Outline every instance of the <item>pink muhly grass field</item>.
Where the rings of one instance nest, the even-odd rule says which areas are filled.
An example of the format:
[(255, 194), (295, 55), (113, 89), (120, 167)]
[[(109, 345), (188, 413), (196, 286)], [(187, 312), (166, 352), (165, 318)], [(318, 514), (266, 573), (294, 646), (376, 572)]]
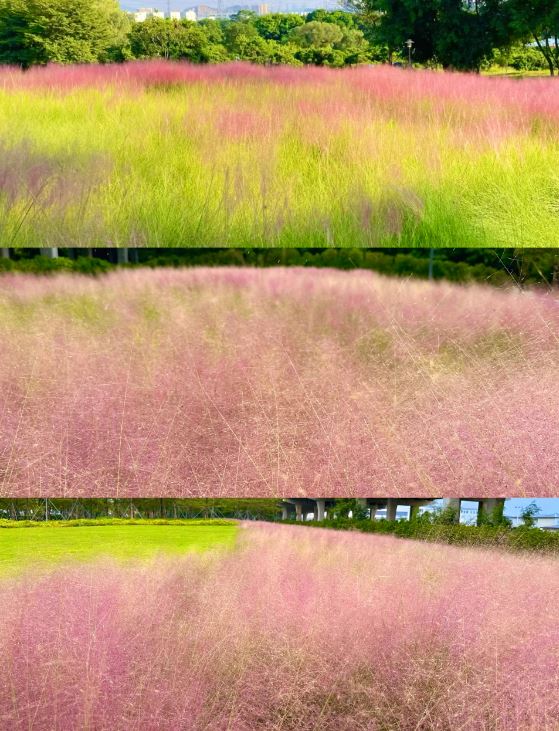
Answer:
[(0, 597), (0, 727), (12, 730), (62, 731), (84, 729), (140, 731), (293, 729), (335, 731), (436, 730), (498, 731), (554, 729), (559, 713), (559, 593), (557, 559), (418, 543), (387, 537), (332, 532), (305, 527), (246, 527), (237, 551), (209, 555), (158, 559), (126, 567), (107, 558), (88, 565), (59, 567), (46, 574), (29, 573), (3, 581)]
[(29, 275), (4, 276), (0, 281), (0, 496), (138, 497), (419, 496), (556, 496), (559, 471), (559, 399), (557, 395), (559, 312), (558, 294), (383, 278), (370, 272), (298, 269), (199, 268), (119, 271), (97, 279), (66, 275), (43, 279)]
[(37, 68), (24, 73), (0, 66), (0, 237), (11, 246), (253, 246), (548, 246), (559, 245), (558, 177), (559, 163), (559, 87), (554, 79), (508, 79), (429, 71), (410, 72), (385, 66), (344, 69), (264, 67), (241, 63), (199, 66), (159, 60), (116, 65)]
[(441, 104), (439, 112), (450, 102), (464, 103), (463, 113), (473, 106), (496, 115), (502, 108), (513, 114), (511, 121), (520, 126), (529, 118), (540, 115), (553, 119), (559, 119), (559, 98), (553, 78), (542, 78), (521, 80), (504, 78), (484, 77), (474, 74), (444, 73), (428, 71), (409, 73), (386, 65), (366, 66), (343, 70), (314, 67), (297, 68), (288, 66), (267, 67), (243, 62), (209, 65), (201, 65), (159, 60), (129, 62), (124, 64), (61, 66), (55, 65), (39, 67), (23, 72), (8, 66), (0, 67), (0, 87), (7, 91), (23, 89), (46, 89), (56, 91), (69, 91), (83, 87), (119, 86), (125, 89), (184, 84), (234, 85), (239, 84), (325, 86), (336, 88), (347, 87), (359, 94), (384, 102), (393, 102), (403, 115), (407, 114), (414, 102), (429, 98), (438, 100)]

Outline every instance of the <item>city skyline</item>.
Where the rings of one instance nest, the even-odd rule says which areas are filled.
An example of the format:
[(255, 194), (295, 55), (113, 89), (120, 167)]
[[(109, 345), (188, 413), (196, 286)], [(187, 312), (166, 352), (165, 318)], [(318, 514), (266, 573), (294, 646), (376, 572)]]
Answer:
[[(295, 0), (273, 0), (268, 3), (271, 12), (300, 12), (309, 9), (325, 9), (332, 10), (341, 9), (341, 5), (335, 0), (302, 0), (299, 2)], [(133, 12), (137, 11), (141, 8), (153, 8), (153, 9), (166, 12), (170, 9), (172, 11), (183, 11), (196, 6), (198, 3), (189, 3), (185, 0), (171, 0), (170, 4), (167, 0), (154, 0), (150, 2), (145, 2), (142, 0), (122, 0), (120, 4), (122, 9), (129, 12)], [(227, 3), (223, 7), (231, 5), (242, 4), (233, 2)], [(206, 4), (211, 6), (211, 2)]]

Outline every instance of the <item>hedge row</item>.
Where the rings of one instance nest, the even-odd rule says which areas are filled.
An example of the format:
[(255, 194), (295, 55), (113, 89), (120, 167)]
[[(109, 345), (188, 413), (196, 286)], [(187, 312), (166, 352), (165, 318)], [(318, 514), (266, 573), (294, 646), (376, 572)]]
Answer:
[[(209, 498), (197, 498), (175, 499), (168, 498), (108, 499), (87, 498), (83, 499), (54, 498), (48, 500), (48, 509), (51, 521), (68, 520), (129, 519), (136, 514), (138, 520), (153, 520), (157, 519), (172, 520), (182, 519), (235, 518), (245, 514), (255, 519), (272, 520), (277, 519), (282, 515), (277, 499)], [(42, 520), (45, 512), (45, 499), (14, 499), (0, 498), (0, 516), (17, 522)]]
[(434, 524), (421, 521), (354, 520), (348, 519), (327, 519), (323, 521), (302, 522), (288, 521), (293, 524), (342, 530), (354, 530), (369, 533), (391, 534), (404, 538), (458, 545), (494, 547), (510, 550), (523, 550), (553, 553), (559, 552), (559, 531), (546, 531), (536, 528), (519, 527), (515, 528), (484, 526), (472, 526), (457, 524)]
[[(518, 255), (512, 250), (485, 250), (477, 252), (466, 249), (459, 256), (454, 250), (438, 249), (430, 263), (428, 249), (407, 251), (359, 249), (200, 249), (187, 252), (180, 250), (163, 254), (155, 250), (134, 250), (140, 266), (251, 266), (264, 267), (281, 265), (286, 266), (325, 267), (341, 269), (366, 269), (392, 276), (413, 276), (427, 279), (431, 267), (432, 278), (458, 282), (488, 282), (499, 286), (520, 278), (526, 283), (540, 283), (553, 280), (557, 261), (543, 249), (535, 266), (528, 259), (521, 267)], [(93, 257), (78, 256), (74, 258), (63, 256), (53, 259), (39, 255), (29, 258), (26, 252), (9, 259), (0, 259), (0, 272), (24, 272), (42, 274), (69, 272), (91, 275), (102, 274), (116, 266), (115, 262), (108, 260), (109, 253), (96, 249)], [(522, 276), (518, 270), (524, 268)]]
[(130, 519), (108, 518), (101, 518), (99, 519), (85, 519), (41, 521), (23, 520), (19, 521), (0, 519), (0, 529), (44, 527), (57, 528), (93, 526), (130, 525), (134, 526), (139, 525), (154, 525), (191, 526), (224, 526), (235, 525), (235, 521), (228, 519)]
[(82, 256), (72, 259), (62, 256), (54, 258), (39, 255), (31, 258), (0, 258), (0, 273), (19, 272), (38, 274), (54, 274), (63, 272), (67, 272), (90, 275), (103, 274), (115, 266), (108, 261), (99, 258)]

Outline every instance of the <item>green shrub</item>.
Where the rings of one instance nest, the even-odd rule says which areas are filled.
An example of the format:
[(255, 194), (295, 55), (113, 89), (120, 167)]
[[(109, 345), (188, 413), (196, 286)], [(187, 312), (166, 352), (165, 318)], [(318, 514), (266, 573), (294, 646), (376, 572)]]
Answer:
[(0, 519), (0, 529), (44, 527), (58, 528), (88, 526), (129, 525), (171, 525), (175, 526), (222, 525), (233, 525), (234, 521), (230, 519), (133, 519), (111, 518), (98, 518), (96, 519), (56, 520), (48, 521), (26, 520), (14, 520)]
[(472, 526), (453, 523), (441, 523), (421, 517), (410, 521), (406, 520), (393, 521), (381, 520), (354, 520), (346, 518), (330, 519), (302, 523), (294, 521), (289, 522), (298, 525), (358, 531), (368, 533), (392, 534), (398, 537), (457, 545), (502, 548), (509, 550), (523, 550), (553, 553), (559, 552), (559, 532), (550, 532), (535, 528), (523, 526), (516, 528), (511, 528), (506, 525), (490, 525)]

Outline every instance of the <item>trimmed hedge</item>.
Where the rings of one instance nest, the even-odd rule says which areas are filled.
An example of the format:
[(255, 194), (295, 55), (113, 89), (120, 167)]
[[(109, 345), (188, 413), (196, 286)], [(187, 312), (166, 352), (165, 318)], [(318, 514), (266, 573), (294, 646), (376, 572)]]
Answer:
[(19, 521), (0, 519), (0, 529), (44, 527), (58, 528), (92, 526), (129, 525), (134, 526), (157, 525), (187, 526), (192, 527), (212, 525), (213, 526), (235, 525), (235, 521), (230, 519), (134, 519), (102, 518), (100, 519), (85, 519), (41, 521), (23, 520)]
[(431, 523), (420, 520), (405, 521), (333, 519), (327, 520), (306, 522), (287, 521), (292, 524), (328, 528), (340, 530), (353, 530), (369, 533), (391, 534), (397, 537), (466, 546), (479, 546), (501, 548), (512, 550), (534, 551), (552, 553), (559, 552), (559, 532), (546, 531), (536, 528), (519, 527), (515, 528), (486, 526), (450, 525)]

